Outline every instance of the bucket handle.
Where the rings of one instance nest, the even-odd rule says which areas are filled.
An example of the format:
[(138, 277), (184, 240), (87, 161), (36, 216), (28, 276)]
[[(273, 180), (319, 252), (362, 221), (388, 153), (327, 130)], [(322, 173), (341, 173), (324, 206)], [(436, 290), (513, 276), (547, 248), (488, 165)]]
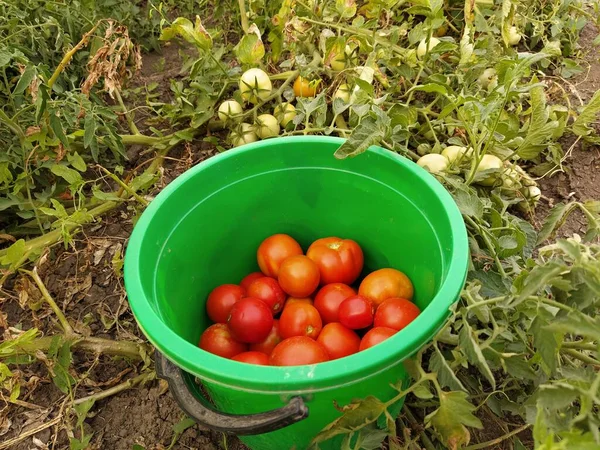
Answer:
[(158, 377), (167, 380), (170, 390), (181, 409), (190, 417), (198, 423), (216, 431), (232, 433), (238, 435), (251, 435), (267, 433), (286, 427), (306, 418), (309, 413), (308, 409), (301, 397), (293, 397), (288, 404), (280, 408), (261, 413), (246, 415), (234, 415), (217, 411), (211, 407), (189, 375), (174, 364), (158, 351), (155, 351), (155, 364)]

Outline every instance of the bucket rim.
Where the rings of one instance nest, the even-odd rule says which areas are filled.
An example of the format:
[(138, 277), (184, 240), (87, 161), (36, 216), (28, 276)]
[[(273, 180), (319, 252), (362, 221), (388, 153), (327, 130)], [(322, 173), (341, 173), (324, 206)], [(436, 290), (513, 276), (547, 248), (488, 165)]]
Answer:
[[(346, 139), (336, 137), (312, 135), (279, 137), (244, 145), (221, 153), (198, 164), (177, 177), (159, 193), (140, 216), (129, 239), (124, 258), (124, 281), (129, 303), (139, 327), (153, 346), (170, 360), (182, 369), (207, 381), (241, 390), (289, 393), (307, 390), (313, 392), (319, 388), (349, 381), (356, 382), (360, 374), (367, 372), (372, 375), (381, 369), (382, 361), (388, 361), (385, 368), (395, 365), (410, 356), (430, 340), (450, 314), (450, 308), (457, 300), (466, 280), (469, 258), (468, 238), (464, 221), (457, 205), (451, 195), (435, 177), (412, 161), (396, 153), (378, 146), (370, 146), (366, 151), (384, 156), (412, 173), (440, 199), (450, 227), (453, 250), (452, 256), (445, 261), (447, 267), (446, 274), (437, 292), (429, 304), (413, 322), (390, 338), (371, 348), (343, 358), (314, 365), (281, 367), (244, 364), (206, 352), (173, 331), (155, 311), (146, 295), (139, 276), (141, 252), (145, 235), (155, 215), (173, 192), (200, 172), (224, 160), (267, 146), (281, 146), (291, 142), (311, 144), (318, 143), (344, 143)], [(392, 360), (391, 355), (398, 355)]]

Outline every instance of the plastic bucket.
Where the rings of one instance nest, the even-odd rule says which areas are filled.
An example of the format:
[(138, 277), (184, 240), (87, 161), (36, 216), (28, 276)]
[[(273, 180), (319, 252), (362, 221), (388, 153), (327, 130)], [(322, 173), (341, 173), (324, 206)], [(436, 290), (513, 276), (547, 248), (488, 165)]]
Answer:
[[(468, 245), (464, 222), (451, 196), (435, 178), (412, 162), (377, 146), (354, 158), (336, 160), (332, 154), (344, 141), (333, 137), (307, 136), (270, 139), (230, 150), (197, 165), (173, 181), (150, 204), (137, 223), (129, 241), (125, 261), (125, 282), (131, 308), (144, 334), (157, 349), (157, 372), (168, 381), (183, 410), (210, 428), (236, 433), (254, 450), (306, 449), (320, 430), (342, 414), (337, 407), (370, 395), (386, 402), (398, 394), (392, 386), (409, 382), (402, 362), (434, 336), (449, 315), (449, 308), (458, 298), (464, 284), (468, 262)], [(348, 357), (312, 366), (284, 367), (255, 366), (224, 359), (196, 347), (202, 331), (210, 324), (205, 313), (205, 300), (211, 289), (222, 283), (237, 283), (245, 274), (258, 269), (254, 253), (262, 240), (273, 233), (286, 233), (295, 237), (305, 249), (318, 237), (335, 236), (356, 239), (365, 253), (365, 272), (389, 266), (404, 271), (415, 284), (415, 301), (423, 313), (405, 329), (375, 347)], [(320, 448), (340, 449), (339, 437), (321, 444)], [(192, 379), (198, 377), (211, 400), (206, 400)], [(402, 405), (395, 404), (393, 415)]]

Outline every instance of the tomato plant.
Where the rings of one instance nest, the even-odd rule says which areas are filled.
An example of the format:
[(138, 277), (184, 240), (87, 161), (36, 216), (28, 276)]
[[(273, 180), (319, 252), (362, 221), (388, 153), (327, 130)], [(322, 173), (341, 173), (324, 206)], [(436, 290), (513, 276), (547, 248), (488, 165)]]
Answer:
[(374, 327), (367, 332), (363, 337), (360, 342), (359, 351), (362, 351), (372, 347), (380, 343), (394, 335), (398, 331), (392, 328), (382, 327)]
[(284, 234), (276, 234), (265, 239), (260, 245), (257, 251), (257, 259), (259, 267), (264, 274), (270, 277), (277, 278), (280, 266), (284, 260), (290, 257), (303, 254), (301, 246), (291, 236)]
[(237, 361), (250, 364), (261, 365), (269, 365), (269, 356), (266, 354), (259, 351), (248, 351), (239, 354), (230, 359)]
[(277, 281), (271, 277), (262, 277), (257, 279), (250, 284), (247, 290), (247, 295), (264, 301), (269, 307), (274, 315), (282, 309), (286, 299), (286, 295)]
[(239, 341), (251, 344), (255, 344), (264, 341), (272, 330), (274, 321), (271, 310), (267, 304), (262, 300), (250, 297), (246, 297), (238, 302), (232, 307), (227, 324), (234, 338)]
[(391, 268), (383, 268), (375, 271), (369, 274), (364, 278), (359, 287), (358, 293), (372, 301), (376, 307), (388, 298), (396, 297), (412, 299), (413, 293), (413, 285), (409, 278), (401, 271)]
[(271, 330), (267, 336), (263, 341), (256, 343), (250, 345), (249, 350), (264, 353), (269, 356), (273, 350), (278, 343), (282, 340), (279, 329), (279, 320), (275, 319), (273, 322), (273, 326)]
[(322, 284), (339, 283), (344, 283), (349, 285), (355, 282), (362, 270), (364, 259), (362, 250), (358, 244), (354, 241), (349, 239), (341, 239), (336, 237), (320, 238), (312, 243), (307, 252), (307, 256), (315, 262), (319, 268)]
[(294, 303), (285, 308), (280, 317), (280, 333), (283, 339), (285, 339), (296, 336), (305, 336), (316, 340), (322, 328), (322, 320), (316, 308), (308, 304), (302, 303)]
[(324, 323), (339, 322), (339, 308), (341, 303), (347, 298), (356, 295), (356, 291), (348, 285), (341, 283), (332, 283), (324, 286), (317, 293), (314, 300), (314, 306), (318, 311), (322, 318)]
[(232, 284), (224, 284), (216, 288), (209, 294), (206, 305), (207, 313), (211, 320), (216, 323), (226, 323), (233, 305), (244, 297), (245, 293), (245, 289), (240, 286)]
[(219, 323), (209, 326), (202, 334), (199, 343), (199, 347), (206, 351), (225, 358), (231, 358), (241, 353), (245, 352), (248, 348), (247, 344), (237, 341), (233, 336), (228, 326), (224, 324)]
[(368, 327), (373, 323), (374, 311), (374, 305), (369, 299), (359, 294), (351, 296), (345, 299), (340, 303), (338, 315), (340, 323), (351, 329), (362, 329)]
[(293, 297), (309, 297), (318, 287), (320, 278), (319, 269), (315, 263), (309, 257), (302, 255), (298, 255), (285, 259), (280, 267), (278, 278), (279, 286), (289, 295)]
[(326, 349), (318, 342), (305, 336), (296, 336), (284, 340), (275, 347), (270, 357), (270, 364), (276, 366), (293, 366), (322, 363), (329, 360), (329, 356)]
[(374, 327), (385, 327), (394, 329), (399, 331), (404, 328), (420, 314), (420, 310), (415, 304), (408, 300), (400, 298), (389, 298), (380, 304), (375, 313), (373, 324)]
[(352, 330), (339, 323), (329, 323), (324, 326), (316, 341), (321, 344), (327, 351), (331, 360), (341, 358), (358, 352), (361, 340), (357, 334)]

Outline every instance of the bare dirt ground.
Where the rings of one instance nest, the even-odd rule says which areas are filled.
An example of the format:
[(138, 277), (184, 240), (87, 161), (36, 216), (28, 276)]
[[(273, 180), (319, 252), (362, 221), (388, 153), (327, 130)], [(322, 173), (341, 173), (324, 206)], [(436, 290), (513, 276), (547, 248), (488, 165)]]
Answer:
[[(99, 224), (89, 226), (75, 239), (75, 250), (56, 247), (49, 253), (47, 261), (40, 269), (41, 276), (48, 289), (77, 331), (84, 335), (140, 342), (144, 341), (129, 308), (121, 277), (115, 271), (115, 261), (119, 261), (133, 226), (136, 208), (131, 204), (112, 213)], [(204, 430), (196, 425), (188, 427), (179, 435), (185, 417), (162, 381), (150, 380), (145, 383), (98, 401), (93, 406), (84, 425), (85, 434), (93, 433), (89, 448), (123, 450), (187, 450), (245, 449), (236, 438)], [(21, 406), (5, 403), (0, 399), (0, 449), (28, 450), (33, 449), (68, 449), (69, 442), (65, 418), (74, 425), (75, 417), (68, 417), (67, 399), (51, 380), (47, 369), (40, 363), (21, 367), (21, 378), (27, 387)], [(538, 210), (534, 220), (539, 223), (553, 204), (571, 199), (600, 199), (600, 152), (598, 148), (577, 145), (565, 163), (567, 171), (540, 181), (545, 198)], [(74, 356), (76, 370), (75, 377), (85, 379), (73, 390), (72, 397), (76, 399), (106, 390), (134, 377), (144, 369), (144, 362), (132, 362), (108, 356), (97, 356), (75, 351)], [(0, 304), (9, 326), (22, 328), (37, 327), (47, 335), (59, 332), (59, 326), (50, 310), (35, 308), (40, 292), (25, 277), (14, 279), (0, 294)], [(157, 83), (161, 98), (168, 100), (170, 79), (178, 76), (179, 57), (176, 49), (171, 48), (162, 55), (147, 55), (137, 85)], [(582, 42), (589, 68), (569, 85), (574, 101), (587, 101), (600, 86), (600, 66), (597, 48), (590, 43), (598, 33), (590, 27), (584, 31)], [(172, 153), (166, 165), (159, 188), (192, 166), (216, 153), (216, 149), (209, 143), (199, 141)], [(474, 436), (479, 442), (486, 441), (506, 432), (491, 424)], [(581, 231), (585, 222), (582, 216), (574, 215), (562, 230), (563, 235)], [(141, 149), (132, 149), (130, 167), (152, 156), (139, 154)], [(2, 444), (23, 434), (29, 435), (10, 447)], [(509, 448), (499, 444), (496, 449)], [(565, 149), (572, 144), (565, 141)]]

